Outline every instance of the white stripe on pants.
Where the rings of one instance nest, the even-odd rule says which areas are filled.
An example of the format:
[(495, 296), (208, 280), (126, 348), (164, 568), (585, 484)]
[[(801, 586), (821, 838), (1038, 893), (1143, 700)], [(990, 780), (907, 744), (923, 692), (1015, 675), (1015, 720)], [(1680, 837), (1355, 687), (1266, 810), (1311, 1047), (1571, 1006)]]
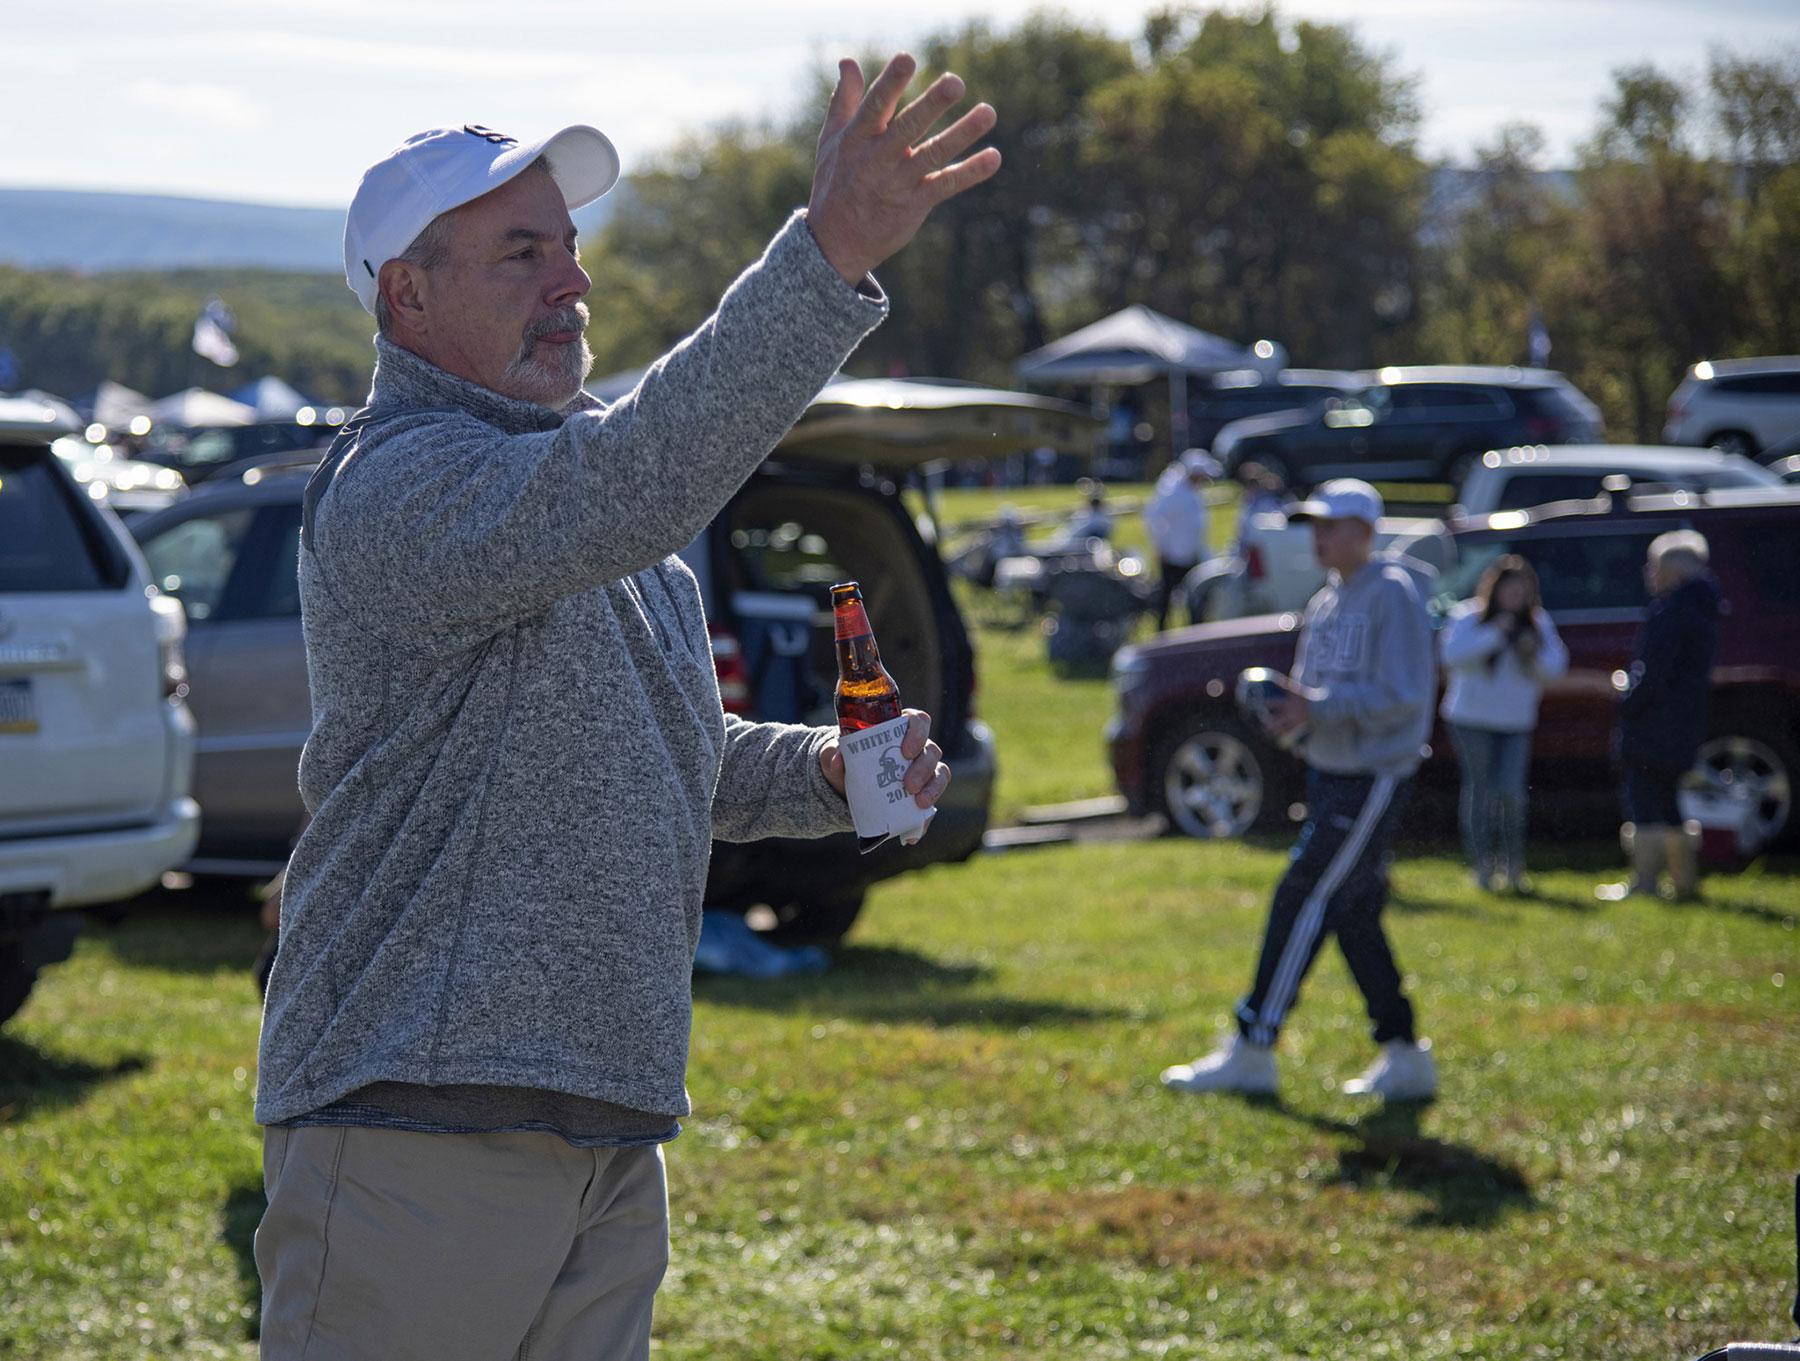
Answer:
[(1300, 983), (1319, 943), (1329, 902), (1356, 864), (1388, 808), (1396, 786), (1394, 778), (1377, 775), (1351, 829), (1308, 894), (1285, 943), (1267, 994), (1250, 1028), (1253, 1041), (1271, 1044), (1296, 998)]

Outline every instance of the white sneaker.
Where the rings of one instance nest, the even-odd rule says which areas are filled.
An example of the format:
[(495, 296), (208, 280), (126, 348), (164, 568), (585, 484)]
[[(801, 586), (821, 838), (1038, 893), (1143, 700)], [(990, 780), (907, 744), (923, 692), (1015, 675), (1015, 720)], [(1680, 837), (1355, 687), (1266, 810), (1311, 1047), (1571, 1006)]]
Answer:
[(1359, 1077), (1344, 1083), (1342, 1089), (1346, 1094), (1379, 1096), (1387, 1101), (1422, 1101), (1432, 1099), (1437, 1094), (1438, 1078), (1428, 1039), (1414, 1043), (1394, 1039), (1386, 1043), (1377, 1058)]
[(1277, 1070), (1272, 1046), (1256, 1044), (1235, 1033), (1211, 1053), (1188, 1064), (1174, 1065), (1161, 1073), (1161, 1082), (1171, 1089), (1194, 1093), (1224, 1091), (1252, 1094), (1272, 1094), (1277, 1088)]

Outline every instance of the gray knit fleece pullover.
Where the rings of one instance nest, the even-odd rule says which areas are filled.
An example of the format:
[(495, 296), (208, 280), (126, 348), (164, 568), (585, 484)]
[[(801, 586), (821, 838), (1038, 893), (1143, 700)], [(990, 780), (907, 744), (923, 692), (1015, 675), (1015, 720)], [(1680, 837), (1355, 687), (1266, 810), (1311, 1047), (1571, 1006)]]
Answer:
[(673, 1116), (685, 1114), (691, 975), (711, 838), (820, 835), (849, 827), (848, 813), (817, 768), (827, 731), (723, 716), (697, 582), (677, 558), (885, 312), (885, 300), (848, 287), (824, 259), (798, 213), (704, 323), (617, 405), (560, 415), (466, 383), (383, 341), (364, 425), (317, 508), (299, 573), (315, 725), (300, 764), (300, 790), (314, 817), (291, 859), (261, 1039), (256, 1117), (266, 1125), (302, 1116), (373, 1082), (541, 1088)]

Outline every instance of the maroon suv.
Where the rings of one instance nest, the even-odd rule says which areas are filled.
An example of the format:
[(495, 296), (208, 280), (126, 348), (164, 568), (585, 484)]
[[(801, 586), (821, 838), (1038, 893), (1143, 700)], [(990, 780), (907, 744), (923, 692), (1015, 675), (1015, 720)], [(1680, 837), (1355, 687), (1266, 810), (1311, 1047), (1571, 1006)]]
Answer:
[[(1642, 570), (1649, 542), (1664, 531), (1692, 527), (1707, 537), (1721, 594), (1709, 739), (1683, 795), (1689, 814), (1713, 825), (1738, 827), (1756, 844), (1799, 840), (1792, 785), (1800, 765), (1800, 489), (1603, 497), (1459, 521), (1453, 525), (1454, 555), (1430, 597), (1435, 619), (1473, 592), (1484, 570), (1500, 554), (1517, 553), (1534, 564), (1545, 603), (1570, 651), (1569, 673), (1544, 691), (1530, 781), (1535, 799), (1581, 794), (1604, 799), (1616, 785), (1609, 761), (1614, 717), (1613, 673), (1627, 669), (1647, 602)], [(1119, 651), (1112, 670), (1118, 709), (1106, 732), (1117, 785), (1137, 812), (1163, 811), (1174, 830), (1201, 837), (1232, 835), (1284, 821), (1302, 795), (1302, 768), (1235, 710), (1234, 679), (1245, 666), (1291, 667), (1300, 616), (1284, 613), (1195, 626)], [(1440, 730), (1421, 774), (1422, 786), (1455, 787), (1452, 751)]]

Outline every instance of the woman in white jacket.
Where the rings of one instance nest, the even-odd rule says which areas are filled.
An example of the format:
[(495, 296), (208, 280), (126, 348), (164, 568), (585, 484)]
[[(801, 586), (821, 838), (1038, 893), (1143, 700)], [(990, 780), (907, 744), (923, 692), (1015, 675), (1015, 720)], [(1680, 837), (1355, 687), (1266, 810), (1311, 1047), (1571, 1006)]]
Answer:
[(1531, 743), (1542, 685), (1566, 672), (1569, 654), (1541, 603), (1536, 573), (1525, 559), (1510, 554), (1495, 561), (1484, 575), (1477, 595), (1453, 608), (1441, 636), (1440, 657), (1449, 679), (1440, 711), (1457, 746), (1462, 768), (1460, 819), (1465, 848), (1479, 888), (1491, 890), (1502, 877), (1515, 893), (1530, 890), (1524, 863), (1526, 785)]

